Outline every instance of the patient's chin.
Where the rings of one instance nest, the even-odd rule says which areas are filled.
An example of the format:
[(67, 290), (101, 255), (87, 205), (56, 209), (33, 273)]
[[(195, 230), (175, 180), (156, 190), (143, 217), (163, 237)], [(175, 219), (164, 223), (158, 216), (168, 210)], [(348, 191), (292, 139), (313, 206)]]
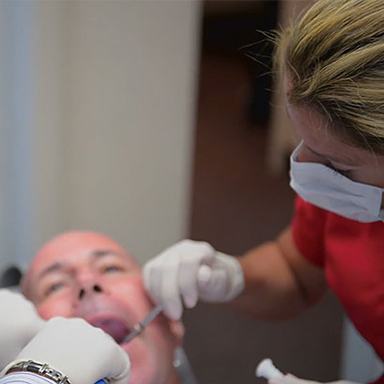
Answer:
[(164, 374), (160, 368), (161, 364), (161, 356), (156, 355), (155, 351), (142, 339), (137, 338), (126, 344), (122, 343), (121, 347), (129, 354), (132, 369), (128, 383), (131, 384), (158, 384), (163, 382), (162, 377)]

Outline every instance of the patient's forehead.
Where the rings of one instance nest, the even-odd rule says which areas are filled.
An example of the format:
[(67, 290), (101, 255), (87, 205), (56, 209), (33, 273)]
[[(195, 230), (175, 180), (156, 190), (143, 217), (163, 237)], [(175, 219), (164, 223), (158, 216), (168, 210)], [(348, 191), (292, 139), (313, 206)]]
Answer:
[(40, 249), (32, 262), (30, 272), (34, 274), (51, 263), (59, 262), (75, 264), (81, 262), (82, 258), (95, 254), (95, 252), (110, 252), (122, 259), (134, 267), (140, 268), (132, 256), (123, 249), (120, 245), (110, 238), (102, 234), (91, 232), (76, 231), (65, 233), (54, 238), (47, 243)]

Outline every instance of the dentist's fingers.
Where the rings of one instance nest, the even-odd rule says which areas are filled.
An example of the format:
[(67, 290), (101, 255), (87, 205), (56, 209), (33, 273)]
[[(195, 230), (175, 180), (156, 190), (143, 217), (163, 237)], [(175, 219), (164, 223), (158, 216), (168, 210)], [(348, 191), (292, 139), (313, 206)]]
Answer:
[(188, 252), (183, 253), (179, 255), (180, 259), (179, 274), (179, 281), (180, 293), (187, 308), (191, 308), (195, 306), (198, 300), (198, 278), (200, 269), (205, 265), (212, 262), (214, 257), (215, 251), (208, 243), (199, 243), (189, 246)]
[(155, 259), (148, 262), (143, 269), (143, 279), (144, 285), (153, 302), (157, 304), (161, 304), (161, 299), (160, 295), (162, 276), (157, 270), (160, 267), (156, 265), (157, 261)]
[(183, 300), (184, 304), (187, 308), (191, 308), (195, 306), (197, 302), (198, 298), (197, 283), (197, 271), (199, 266), (194, 259), (185, 257), (182, 263), (180, 263), (178, 282), (181, 296)]
[[(206, 270), (204, 278), (208, 280), (201, 282), (199, 279), (199, 286), (200, 294), (205, 298), (204, 292), (207, 292), (214, 297), (219, 296), (222, 292), (226, 292), (228, 289), (228, 282), (226, 278), (226, 271), (222, 270), (217, 270), (211, 269), (210, 273)], [(209, 275), (209, 280), (208, 278)]]
[(173, 319), (179, 319), (183, 311), (183, 301), (187, 307), (192, 307), (196, 305), (198, 297), (197, 278), (198, 269), (203, 262), (208, 262), (213, 259), (215, 251), (209, 244), (202, 242), (197, 242), (185, 240), (169, 248), (163, 252), (144, 266), (144, 283), (146, 288), (155, 302), (162, 305), (164, 309), (164, 313)]
[(155, 258), (146, 264), (143, 270), (143, 275), (144, 285), (154, 303), (162, 305), (164, 314), (171, 318), (176, 320), (180, 318), (182, 313), (182, 305), (180, 296), (178, 292), (177, 279), (177, 272), (178, 268), (176, 259), (171, 259)]
[(207, 265), (203, 265), (199, 267), (198, 274), (197, 278), (199, 286), (206, 286), (211, 278), (212, 274), (212, 269)]
[(179, 276), (178, 276), (180, 260), (176, 257), (171, 257), (166, 260), (164, 260), (161, 271), (158, 273), (162, 275), (162, 279), (160, 293), (160, 302), (164, 309), (164, 313), (169, 317), (174, 320), (180, 320), (183, 310), (179, 287)]

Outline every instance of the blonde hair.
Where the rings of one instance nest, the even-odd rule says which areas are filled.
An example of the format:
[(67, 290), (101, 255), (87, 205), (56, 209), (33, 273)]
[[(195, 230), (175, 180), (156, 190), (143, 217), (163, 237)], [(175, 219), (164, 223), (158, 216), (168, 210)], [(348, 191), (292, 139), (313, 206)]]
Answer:
[(338, 137), (355, 146), (366, 148), (380, 154), (384, 154), (384, 0), (319, 0), (303, 14), (298, 21), (279, 34), (275, 58), (281, 72), (287, 73), (290, 81), (289, 102), (295, 104), (303, 104), (314, 107), (329, 119), (332, 128)]

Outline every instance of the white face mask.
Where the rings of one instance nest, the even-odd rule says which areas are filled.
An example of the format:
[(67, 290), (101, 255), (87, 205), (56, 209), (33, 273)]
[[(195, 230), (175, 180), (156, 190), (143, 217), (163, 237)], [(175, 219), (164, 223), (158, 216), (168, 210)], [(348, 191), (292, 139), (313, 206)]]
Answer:
[(322, 164), (318, 163), (302, 162), (296, 161), (301, 145), (301, 143), (292, 153), (290, 161), (290, 185), (303, 199), (321, 208), (351, 219), (362, 222), (367, 222), (384, 221), (384, 210), (381, 209), (382, 198), (384, 189), (377, 187), (353, 181), (332, 169)]

